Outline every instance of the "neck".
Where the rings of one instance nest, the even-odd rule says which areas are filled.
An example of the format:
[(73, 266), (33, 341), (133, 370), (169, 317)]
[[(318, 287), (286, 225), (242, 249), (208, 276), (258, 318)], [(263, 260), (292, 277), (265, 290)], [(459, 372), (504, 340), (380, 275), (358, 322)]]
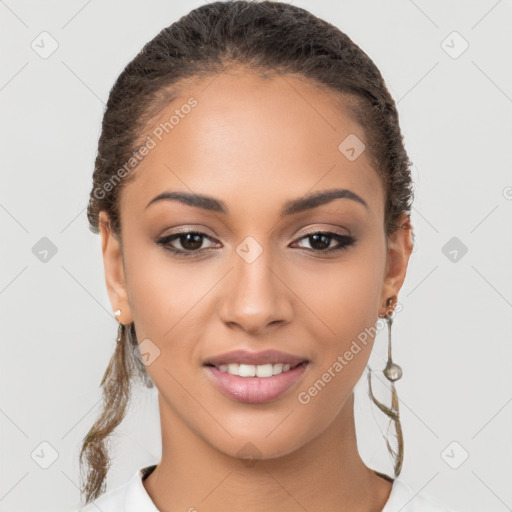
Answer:
[(378, 475), (364, 464), (358, 453), (355, 429), (352, 394), (330, 426), (312, 441), (290, 454), (276, 458), (247, 462), (220, 452), (193, 433), (168, 407), (159, 396), (162, 431), (162, 459), (155, 469), (142, 483), (160, 512), (174, 512), (180, 510), (218, 512), (228, 510), (234, 512), (279, 510), (283, 512), (306, 510), (332, 510), (381, 512), (391, 492), (392, 483)]

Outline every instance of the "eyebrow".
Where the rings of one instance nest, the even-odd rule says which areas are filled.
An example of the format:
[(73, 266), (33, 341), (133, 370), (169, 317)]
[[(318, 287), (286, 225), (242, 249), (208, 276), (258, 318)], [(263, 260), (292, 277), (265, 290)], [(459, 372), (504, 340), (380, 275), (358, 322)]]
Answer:
[[(329, 189), (308, 194), (300, 198), (288, 201), (284, 205), (280, 213), (280, 218), (290, 215), (296, 214), (328, 203), (336, 199), (348, 199), (356, 202), (368, 209), (368, 206), (364, 199), (355, 193), (348, 189)], [(211, 211), (225, 214), (229, 214), (229, 210), (224, 202), (212, 197), (199, 194), (178, 191), (174, 192), (164, 192), (156, 196), (145, 206), (146, 210), (150, 205), (163, 200), (171, 200), (180, 202), (183, 204), (209, 211)]]

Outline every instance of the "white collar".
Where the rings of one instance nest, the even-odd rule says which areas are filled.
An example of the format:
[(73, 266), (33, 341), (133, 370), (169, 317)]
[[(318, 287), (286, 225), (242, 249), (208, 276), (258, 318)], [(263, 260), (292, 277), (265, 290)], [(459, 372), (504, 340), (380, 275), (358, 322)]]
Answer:
[[(142, 477), (153, 470), (156, 464), (138, 469), (126, 483), (119, 487), (102, 495), (80, 512), (90, 512), (99, 510), (95, 504), (104, 512), (159, 512), (159, 511), (144, 487)], [(415, 491), (399, 477), (394, 479), (393, 485), (390, 494), (382, 512), (416, 512), (420, 510), (424, 512), (456, 512), (424, 491)]]

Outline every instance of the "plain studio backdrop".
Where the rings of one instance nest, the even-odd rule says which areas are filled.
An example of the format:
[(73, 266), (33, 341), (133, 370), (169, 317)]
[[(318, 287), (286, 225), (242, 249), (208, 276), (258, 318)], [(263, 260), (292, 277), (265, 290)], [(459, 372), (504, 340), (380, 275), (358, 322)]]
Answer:
[[(377, 64), (396, 102), (407, 151), (414, 163), (415, 201), (411, 218), (418, 238), (399, 299), (404, 308), (393, 323), (393, 358), (405, 371), (397, 385), (405, 442), (403, 477), (415, 490), (423, 489), (463, 511), (503, 511), (512, 509), (512, 291), (512, 64), (512, 5), (509, 0), (445, 1), (293, 0), (293, 4), (307, 9), (344, 30)], [(0, 2), (2, 149), (0, 200), (1, 243), (0, 300), (2, 329), (0, 430), (1, 448), (0, 511), (71, 511), (79, 504), (78, 455), (81, 441), (98, 415), (101, 397), (99, 384), (114, 348), (117, 327), (106, 292), (99, 236), (88, 231), (86, 209), (102, 115), (110, 88), (125, 65), (159, 31), (204, 2), (157, 0), (150, 1), (78, 0), (41, 2), (7, 0)], [(123, 484), (138, 468), (159, 461), (161, 447), (156, 390), (137, 389), (128, 416), (109, 444), (114, 461), (108, 476), (108, 490)], [(389, 423), (367, 397), (366, 371), (356, 387), (356, 424), (360, 453), (369, 467), (394, 475), (382, 435)], [(377, 397), (389, 405), (391, 398), (382, 378), (387, 339), (385, 329), (378, 334), (371, 360)]]

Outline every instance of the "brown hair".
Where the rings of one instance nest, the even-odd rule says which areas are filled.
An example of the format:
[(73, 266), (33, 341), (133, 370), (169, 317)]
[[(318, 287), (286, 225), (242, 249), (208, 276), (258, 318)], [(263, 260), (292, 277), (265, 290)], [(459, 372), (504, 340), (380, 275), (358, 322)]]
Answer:
[[(413, 195), (409, 160), (403, 143), (396, 106), (379, 71), (371, 59), (341, 30), (304, 9), (278, 1), (231, 0), (213, 2), (196, 8), (156, 35), (126, 66), (111, 89), (103, 119), (87, 213), (91, 232), (98, 233), (99, 211), (107, 211), (111, 232), (121, 240), (121, 225), (119, 211), (119, 193), (135, 174), (127, 171), (126, 163), (135, 168), (132, 159), (150, 122), (163, 106), (168, 105), (185, 81), (218, 74), (235, 67), (250, 69), (263, 74), (295, 74), (333, 92), (356, 118), (364, 130), (367, 153), (382, 182), (385, 193), (385, 209), (384, 228), (388, 236), (396, 230), (399, 217), (405, 212), (409, 219)], [(107, 438), (124, 418), (133, 379), (145, 379), (148, 386), (152, 384), (138, 356), (134, 323), (128, 326), (120, 326), (120, 339), (101, 382), (103, 393), (103, 411), (84, 439), (80, 456), (81, 470), (84, 457), (89, 467), (86, 484), (81, 488), (87, 503), (104, 492), (106, 475), (110, 464), (106, 444)], [(401, 449), (395, 465), (395, 475), (400, 472), (402, 453)], [(398, 431), (400, 447), (403, 442), (400, 429)], [(398, 420), (391, 410), (390, 419)]]

